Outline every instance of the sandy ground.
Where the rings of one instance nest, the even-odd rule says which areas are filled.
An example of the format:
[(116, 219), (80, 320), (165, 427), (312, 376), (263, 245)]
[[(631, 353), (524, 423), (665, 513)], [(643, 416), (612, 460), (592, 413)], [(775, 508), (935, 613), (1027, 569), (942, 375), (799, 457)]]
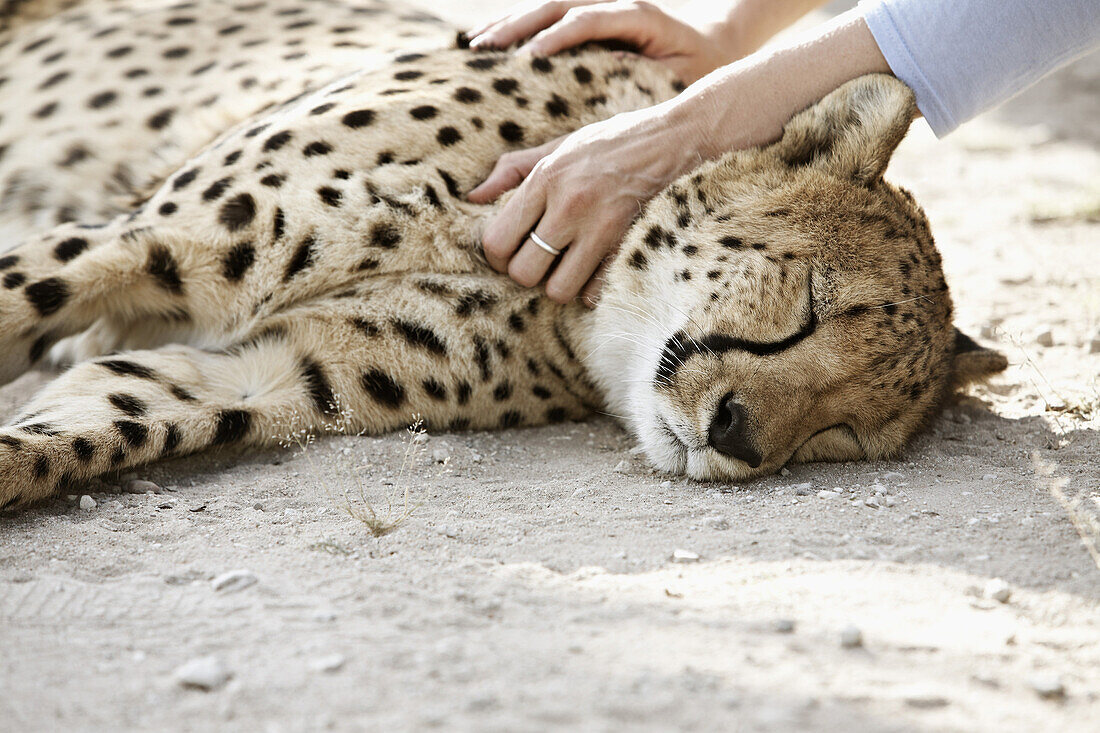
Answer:
[[(126, 475), (89, 488), (98, 507), (84, 511), (73, 496), (0, 520), (0, 730), (540, 730), (553, 729), (1095, 731), (1100, 717), (1100, 573), (1071, 522), (1100, 514), (1100, 55), (1080, 62), (941, 143), (919, 122), (892, 165), (892, 178), (913, 190), (932, 218), (964, 330), (1002, 348), (1013, 364), (1005, 375), (949, 411), (896, 462), (801, 466), (751, 485), (698, 484), (652, 474), (631, 450), (632, 442), (607, 418), (543, 429), (432, 435), (421, 445), (404, 436), (335, 438), (298, 450), (243, 457), (228, 454), (173, 461), (134, 474), (165, 487), (162, 494), (120, 494)], [(399, 529), (377, 540), (344, 509), (364, 510), (351, 478), (357, 470), (376, 509), (409, 490), (413, 514)], [(232, 676), (213, 692), (184, 688), (173, 675), (181, 664), (212, 654)], [(0, 391), (0, 416), (9, 416), (48, 375), (30, 374)], [(250, 587), (215, 590), (212, 579), (238, 569), (256, 576)], [(985, 585), (997, 577), (1008, 583), (1005, 603), (989, 597)], [(700, 556), (696, 562), (671, 562), (677, 548)], [(454, 12), (460, 20), (488, 14), (484, 9)], [(856, 628), (863, 645), (841, 645)], [(1054, 473), (1037, 474), (1034, 455)]]

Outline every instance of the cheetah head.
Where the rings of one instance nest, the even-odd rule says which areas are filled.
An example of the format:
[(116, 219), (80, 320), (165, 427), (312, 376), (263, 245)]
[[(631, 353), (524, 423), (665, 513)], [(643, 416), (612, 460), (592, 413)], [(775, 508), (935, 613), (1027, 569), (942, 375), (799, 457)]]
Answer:
[(930, 418), (952, 387), (1004, 369), (1004, 356), (981, 348), (952, 328), (952, 303), (926, 217), (907, 192), (883, 181), (883, 172), (917, 112), (910, 90), (891, 76), (873, 75), (850, 82), (789, 121), (780, 140), (767, 147), (732, 153), (685, 176), (652, 201), (633, 227), (611, 267), (592, 331), (591, 363), (615, 413), (624, 417), (652, 462), (660, 469), (701, 479), (740, 480), (776, 471), (789, 461), (875, 459), (895, 454)]

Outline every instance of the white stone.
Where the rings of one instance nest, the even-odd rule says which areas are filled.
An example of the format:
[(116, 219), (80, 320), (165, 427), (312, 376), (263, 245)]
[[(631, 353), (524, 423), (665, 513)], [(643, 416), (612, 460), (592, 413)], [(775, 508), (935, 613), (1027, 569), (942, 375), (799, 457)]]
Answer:
[(80, 497), (79, 504), (80, 509), (87, 511), (93, 510), (97, 507), (97, 503), (90, 495), (84, 495)]
[(451, 457), (451, 452), (448, 448), (442, 447), (434, 450), (431, 455), (433, 463), (446, 464)]
[(1049, 329), (1045, 329), (1036, 335), (1035, 340), (1040, 346), (1046, 347), (1050, 347), (1054, 345), (1054, 340), (1052, 331)]
[(613, 471), (620, 474), (629, 472), (630, 464), (625, 459), (619, 461), (614, 468)]
[(339, 671), (346, 663), (347, 659), (343, 654), (335, 653), (315, 659), (309, 664), (310, 668), (316, 672), (333, 673)]
[(876, 497), (872, 496), (865, 499), (863, 503), (867, 506), (873, 508), (880, 508), (880, 502)]
[(982, 481), (993, 481), (997, 478), (996, 474), (989, 473), (983, 474)]
[(839, 639), (841, 647), (846, 648), (856, 648), (862, 646), (863, 642), (862, 634), (861, 630), (853, 625), (848, 625), (841, 630)]
[(985, 596), (1001, 603), (1006, 603), (1010, 600), (1012, 593), (1011, 587), (1002, 579), (997, 578), (989, 580), (985, 585), (984, 590)]
[(216, 656), (207, 656), (190, 660), (176, 669), (174, 675), (177, 682), (184, 687), (195, 688), (207, 691), (215, 690), (225, 684), (231, 676), (230, 672)]
[(790, 473), (789, 469), (785, 468), (781, 468), (780, 472), (779, 473), (780, 475), (785, 477), (790, 475)]
[(774, 620), (772, 627), (775, 632), (780, 633), (793, 633), (795, 629), (795, 624), (794, 620), (787, 618), (779, 618)]
[(817, 497), (823, 499), (829, 499), (834, 498), (839, 496), (839, 493), (832, 490), (824, 489), (817, 492)]
[(257, 576), (250, 571), (246, 570), (234, 570), (220, 574), (211, 581), (211, 585), (214, 591), (219, 592), (236, 592), (248, 587), (258, 582)]
[(163, 492), (163, 488), (151, 481), (140, 479), (129, 479), (123, 486), (123, 491), (132, 494), (144, 494), (150, 492), (159, 494)]
[(797, 484), (792, 487), (796, 495), (801, 496), (809, 496), (812, 492), (813, 484), (809, 482)]
[(446, 537), (451, 538), (456, 538), (458, 535), (458, 531), (455, 527), (448, 525), (442, 525), (436, 529), (438, 532)]
[(891, 495), (887, 495), (884, 500), (885, 506), (890, 507), (894, 507), (897, 503), (897, 499)]
[(673, 563), (692, 563), (699, 562), (700, 557), (697, 553), (683, 549), (675, 549), (670, 558)]

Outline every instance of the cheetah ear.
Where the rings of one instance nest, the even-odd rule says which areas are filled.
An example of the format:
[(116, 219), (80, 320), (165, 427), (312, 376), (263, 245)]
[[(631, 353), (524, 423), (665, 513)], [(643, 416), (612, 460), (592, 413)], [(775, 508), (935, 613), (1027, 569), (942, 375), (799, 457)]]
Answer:
[(816, 104), (793, 117), (786, 125), (782, 138), (773, 147), (783, 162), (793, 168), (813, 166), (835, 175), (867, 184), (881, 178), (894, 151), (905, 135), (918, 112), (912, 91), (902, 82), (887, 74), (871, 74), (847, 82)]
[(952, 374), (952, 385), (957, 390), (973, 383), (986, 381), (993, 375), (1004, 371), (1008, 365), (1007, 358), (999, 352), (982, 346), (961, 331), (954, 329), (954, 352)]

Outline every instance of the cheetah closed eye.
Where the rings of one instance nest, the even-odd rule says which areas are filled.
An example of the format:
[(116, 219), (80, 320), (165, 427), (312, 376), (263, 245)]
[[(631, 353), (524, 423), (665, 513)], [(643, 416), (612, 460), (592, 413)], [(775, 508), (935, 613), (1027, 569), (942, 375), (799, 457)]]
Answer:
[(621, 415), (656, 468), (701, 479), (748, 479), (795, 461), (877, 458), (894, 454), (930, 418), (951, 388), (1003, 369), (1005, 359), (953, 331), (951, 302), (927, 221), (909, 194), (883, 181), (883, 171), (916, 111), (909, 90), (889, 76), (853, 80), (791, 120), (778, 143), (726, 155), (677, 181), (644, 208), (612, 263), (599, 307), (559, 306), (491, 271), (481, 254), (479, 234), (497, 207), (472, 205), (462, 198), (507, 150), (532, 146), (597, 120), (671, 97), (680, 87), (666, 70), (643, 58), (588, 47), (546, 60), (442, 47), (449, 31), (437, 20), (390, 3), (182, 2), (87, 0), (68, 10), (47, 14), (42, 3), (15, 4), (0, 40), (0, 233), (14, 249), (0, 257), (0, 379), (7, 382), (41, 360), (73, 363), (0, 431), (0, 505), (25, 504), (102, 473), (219, 446), (262, 446), (299, 430), (323, 431), (340, 417), (354, 431), (386, 433), (421, 415), (435, 429), (488, 429), (575, 419), (596, 408)]

